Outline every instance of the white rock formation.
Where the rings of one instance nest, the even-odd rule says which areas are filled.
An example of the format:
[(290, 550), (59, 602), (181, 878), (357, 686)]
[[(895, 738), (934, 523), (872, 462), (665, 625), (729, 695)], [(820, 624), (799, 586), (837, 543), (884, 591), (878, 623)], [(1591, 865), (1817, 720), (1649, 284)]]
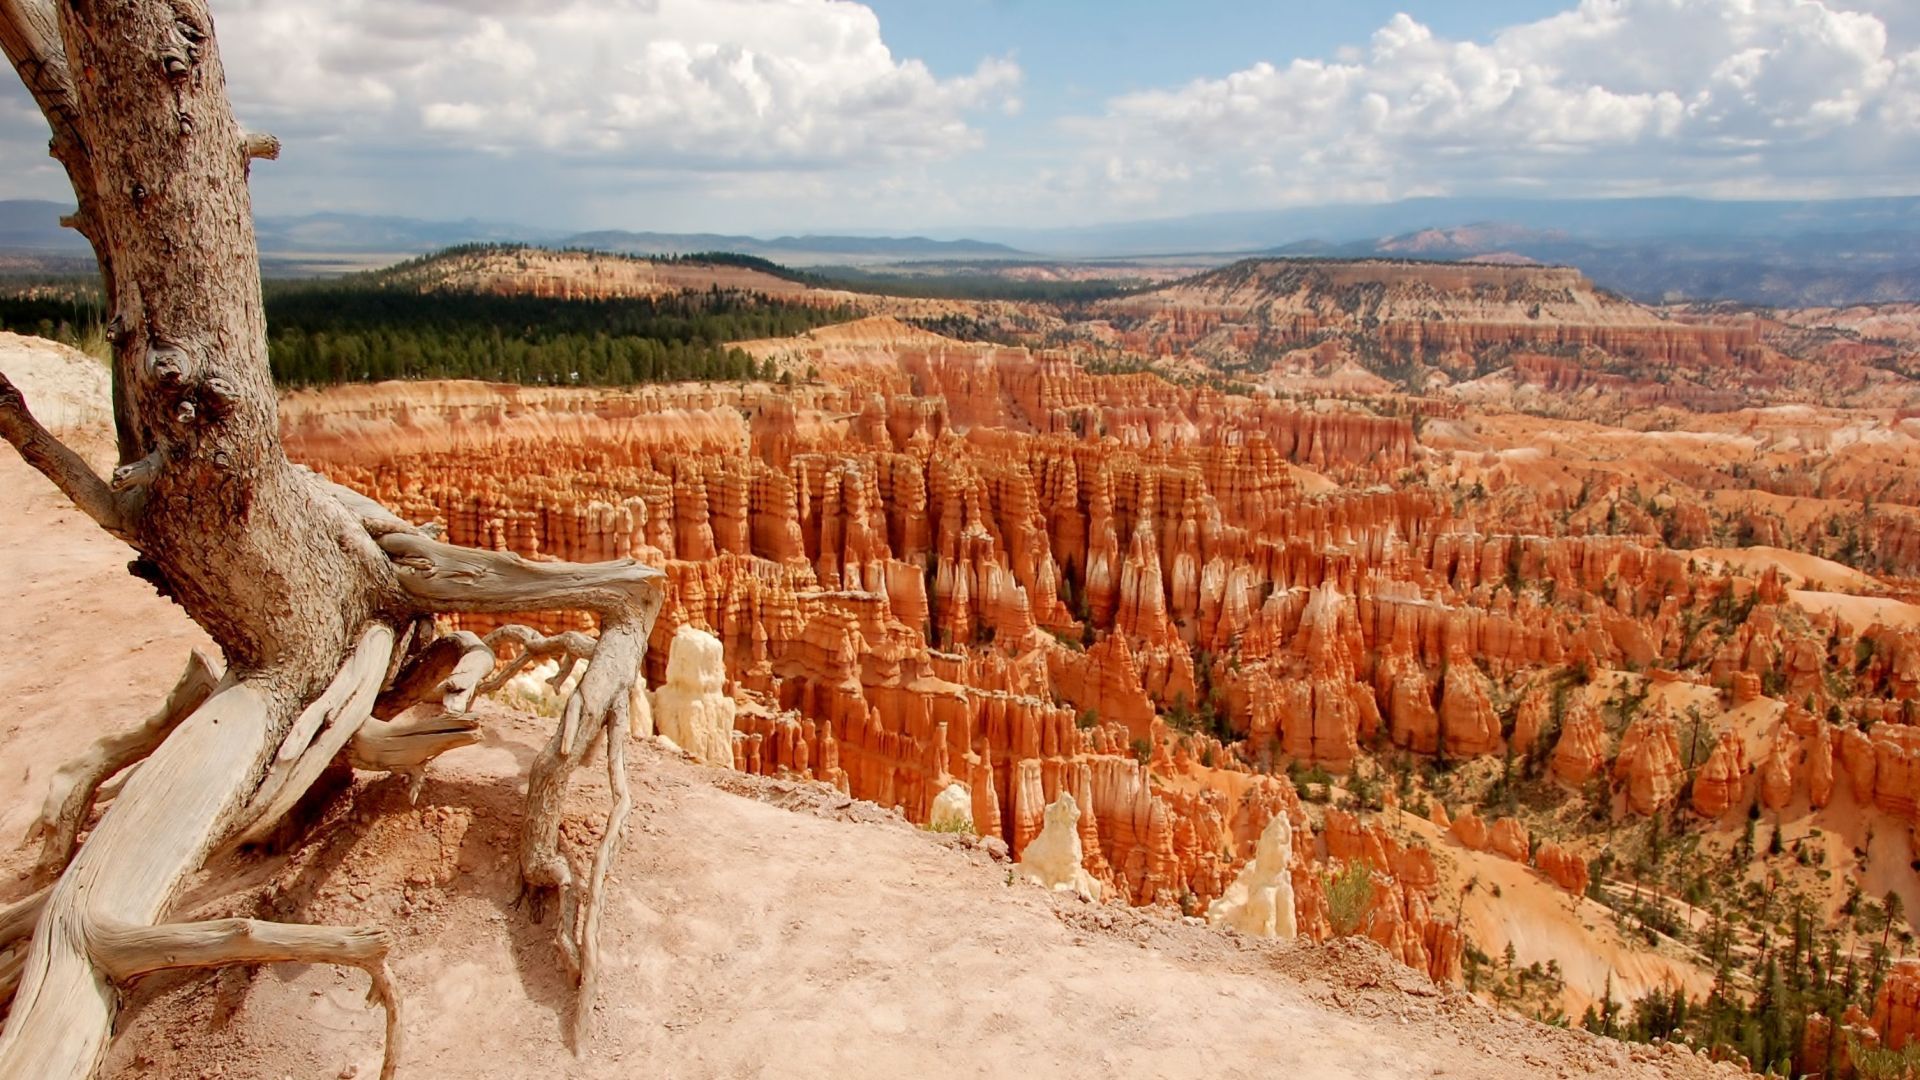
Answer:
[(1206, 917), (1212, 926), (1230, 928), (1249, 935), (1290, 939), (1297, 937), (1297, 922), (1290, 866), (1292, 828), (1286, 814), (1275, 815), (1258, 840), (1254, 859), (1246, 865), (1224, 894), (1210, 904)]
[(934, 800), (929, 815), (928, 828), (935, 831), (950, 832), (974, 832), (971, 792), (965, 785), (956, 782), (948, 785)]
[(1102, 893), (1100, 883), (1085, 871), (1083, 864), (1083, 848), (1077, 827), (1080, 811), (1072, 795), (1063, 789), (1058, 797), (1045, 810), (1043, 830), (1023, 849), (1018, 866), (1019, 873), (1027, 880), (1051, 890), (1076, 892), (1084, 898), (1097, 901)]
[(629, 733), (632, 738), (652, 737), (656, 731), (651, 702), (651, 696), (646, 688), (643, 651), (639, 664), (641, 670), (637, 671), (630, 691), (629, 704)]
[(677, 631), (670, 646), (666, 680), (652, 695), (652, 714), (658, 733), (706, 764), (730, 767), (733, 761), (732, 738), (737, 705), (724, 691), (725, 674), (723, 646), (715, 636), (686, 624)]
[(505, 689), (507, 693), (543, 712), (557, 712), (576, 687), (587, 666), (584, 662), (575, 665), (568, 678), (557, 688), (549, 682), (559, 672), (560, 664), (555, 658), (530, 663), (508, 680)]

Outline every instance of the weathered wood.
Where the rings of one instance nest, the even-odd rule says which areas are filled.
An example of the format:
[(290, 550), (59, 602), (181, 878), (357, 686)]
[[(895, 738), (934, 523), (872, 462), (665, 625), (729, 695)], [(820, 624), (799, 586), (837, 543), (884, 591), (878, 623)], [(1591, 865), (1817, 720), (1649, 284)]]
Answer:
[(392, 939), (379, 928), (280, 924), (250, 919), (232, 918), (211, 921), (143, 926), (95, 926), (91, 935), (94, 960), (114, 979), (124, 981), (165, 969), (217, 967), (268, 962), (322, 963), (361, 968), (370, 976), (369, 1004), (380, 1004), (385, 1009), (386, 1025), (381, 1080), (393, 1080), (403, 1041), (400, 1000), (386, 963)]
[(10, 1001), (19, 979), (27, 949), (28, 941), (51, 892), (51, 886), (39, 890), (20, 900), (0, 908), (0, 1006)]
[(183, 721), (140, 766), (49, 893), (25, 959), (8, 1024), (0, 1036), (0, 1080), (79, 1080), (92, 1074), (109, 1041), (119, 994), (92, 954), (92, 928), (158, 923), (184, 878), (198, 868), (255, 784), (255, 766), (269, 754), (270, 695), (257, 683), (244, 681), (222, 688)]
[(78, 454), (45, 429), (32, 415), (22, 395), (4, 374), (0, 374), (0, 438), (13, 445), (25, 461), (50, 479), (63, 494), (106, 531), (122, 539), (131, 539), (130, 507), (126, 498), (109, 487)]
[(576, 664), (591, 660), (597, 645), (595, 639), (576, 631), (567, 631), (554, 635), (543, 635), (529, 627), (518, 624), (511, 624), (491, 630), (483, 642), (496, 653), (503, 642), (515, 644), (519, 651), (505, 664), (481, 683), (478, 692), (482, 694), (492, 693), (503, 687), (526, 666), (534, 661), (559, 656), (563, 663), (547, 684), (556, 691), (561, 690)]
[(410, 664), (402, 670), (374, 704), (372, 715), (347, 746), (349, 761), (357, 768), (395, 772), (410, 777), (409, 798), (417, 798), (426, 764), (444, 752), (480, 741), (478, 721), (467, 712), (495, 663), (495, 654), (478, 636), (462, 630), (434, 640), (417, 651)]
[(592, 564), (530, 561), (510, 552), (488, 551), (451, 545), (414, 533), (395, 532), (379, 537), (378, 542), (398, 570), (398, 585), (424, 609), (452, 613), (493, 613), (572, 608), (604, 613), (634, 609), (649, 593), (658, 594), (663, 571), (627, 559)]
[(135, 729), (104, 736), (80, 758), (62, 765), (55, 773), (43, 808), (27, 837), (43, 839), (42, 853), (35, 872), (47, 878), (58, 874), (70, 862), (81, 831), (104, 781), (150, 754), (176, 726), (213, 693), (219, 681), (208, 658), (196, 649), (190, 655), (185, 670), (164, 704)]
[(436, 697), (444, 710), (455, 713), (464, 712), (496, 664), (495, 654), (486, 641), (469, 632), (460, 631), (434, 640), (418, 650), (409, 663), (380, 695), (373, 707), (373, 717), (388, 721), (410, 708)]
[(392, 649), (395, 633), (385, 624), (373, 623), (364, 630), (355, 649), (327, 687), (302, 711), (280, 746), (266, 776), (241, 815), (234, 842), (243, 844), (260, 842), (296, 804), (370, 717)]

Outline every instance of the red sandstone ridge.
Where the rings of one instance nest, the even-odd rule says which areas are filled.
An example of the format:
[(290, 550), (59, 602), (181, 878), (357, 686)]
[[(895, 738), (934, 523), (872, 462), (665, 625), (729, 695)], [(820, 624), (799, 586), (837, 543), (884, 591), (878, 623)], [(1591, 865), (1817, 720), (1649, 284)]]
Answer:
[(1149, 353), (1174, 353), (1212, 335), (1248, 352), (1259, 346), (1290, 348), (1330, 333), (1365, 333), (1386, 346), (1436, 353), (1473, 352), (1491, 347), (1572, 348), (1591, 347), (1650, 360), (1726, 363), (1758, 352), (1757, 326), (1689, 325), (1600, 292), (1574, 269), (1476, 264), (1267, 260), (1243, 262), (1162, 288), (1106, 302), (1102, 306), (1129, 345)]

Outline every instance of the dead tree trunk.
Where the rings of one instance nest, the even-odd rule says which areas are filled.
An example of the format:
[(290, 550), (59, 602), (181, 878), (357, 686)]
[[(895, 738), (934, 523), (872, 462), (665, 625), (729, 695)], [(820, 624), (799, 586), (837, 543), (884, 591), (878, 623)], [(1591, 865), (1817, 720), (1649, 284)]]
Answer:
[[(192, 667), (167, 705), (133, 733), (107, 736), (93, 755), (62, 774), (43, 820), (43, 869), (53, 884), (0, 919), (0, 928), (34, 926), (24, 957), (0, 951), (18, 961), (17, 987), (0, 1046), (0, 1080), (88, 1077), (110, 1040), (119, 983), (158, 968), (291, 960), (361, 966), (388, 1012), (387, 1076), (398, 1058), (399, 1009), (386, 968), (386, 935), (373, 928), (286, 927), (246, 920), (166, 924), (178, 886), (218, 847), (262, 835), (334, 759), (416, 775), (434, 755), (473, 739), (467, 705), (495, 663), (487, 644), (465, 634), (450, 647), (432, 636), (436, 613), (585, 609), (601, 616), (602, 633), (554, 741), (533, 768), (522, 867), (529, 886), (560, 891), (560, 950), (584, 988), (576, 1027), (588, 1019), (601, 887), (627, 805), (619, 797), (590, 874), (575, 874), (558, 848), (558, 816), (568, 774), (602, 735), (617, 763), (628, 701), (660, 597), (655, 571), (636, 564), (548, 565), (441, 544), (367, 500), (329, 485), (284, 457), (271, 382), (247, 178), (250, 161), (277, 153), (273, 139), (242, 132), (231, 111), (205, 0), (0, 0), (0, 45), (50, 122), (52, 155), (67, 168), (79, 205), (69, 222), (93, 244), (107, 296), (120, 467), (106, 480), (35, 422), (20, 394), (0, 376), (0, 434), (98, 524), (134, 549), (133, 571), (180, 605), (226, 653), (225, 676)], [(75, 851), (100, 783), (136, 764), (112, 804)]]

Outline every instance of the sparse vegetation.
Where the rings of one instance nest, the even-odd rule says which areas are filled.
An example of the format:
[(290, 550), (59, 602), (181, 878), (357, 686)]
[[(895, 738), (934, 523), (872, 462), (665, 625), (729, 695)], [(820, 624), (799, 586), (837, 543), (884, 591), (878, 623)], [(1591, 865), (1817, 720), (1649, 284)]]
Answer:
[(1322, 873), (1321, 881), (1328, 901), (1329, 918), (1335, 937), (1348, 936), (1359, 933), (1365, 922), (1372, 895), (1373, 874), (1371, 868), (1363, 861), (1355, 860), (1348, 863), (1336, 873)]

